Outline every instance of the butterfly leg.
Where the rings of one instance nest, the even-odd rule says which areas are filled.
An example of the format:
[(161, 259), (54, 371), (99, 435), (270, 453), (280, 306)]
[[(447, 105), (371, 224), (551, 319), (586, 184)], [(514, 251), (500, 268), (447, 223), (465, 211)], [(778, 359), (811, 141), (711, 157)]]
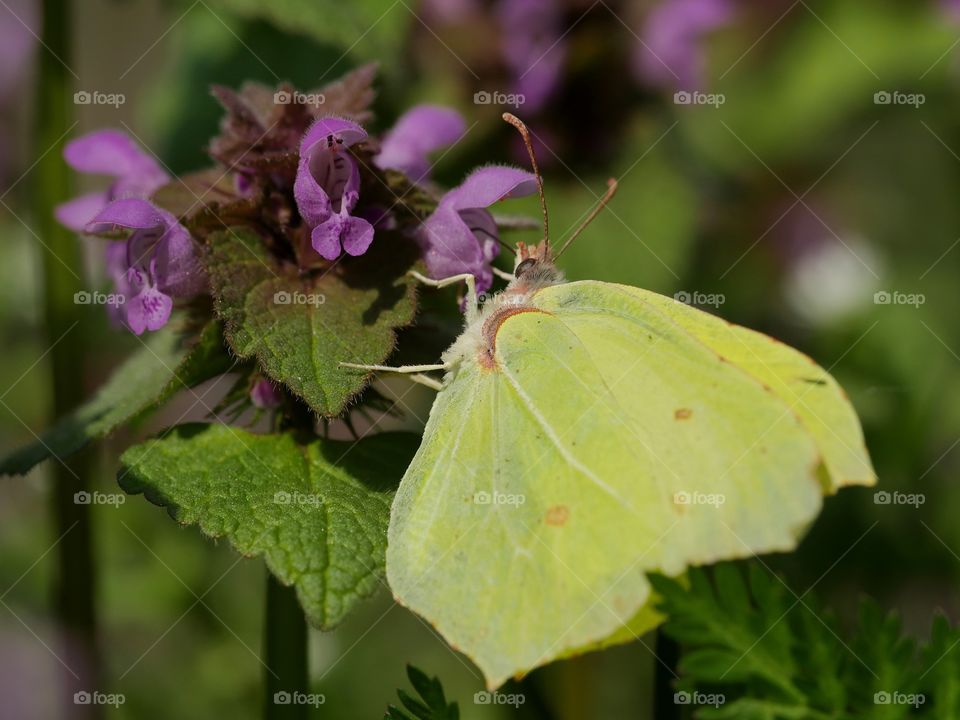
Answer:
[(442, 389), (442, 383), (427, 375), (422, 374), (428, 371), (448, 370), (450, 365), (444, 364), (396, 366), (368, 365), (341, 362), (339, 367), (344, 367), (365, 370), (409, 374), (409, 379), (417, 383), (424, 385), (438, 391)]
[(515, 274), (504, 271), (496, 267), (492, 267), (492, 271), (494, 275), (509, 282), (515, 280)]
[(416, 271), (411, 270), (407, 273), (422, 283), (431, 287), (440, 288), (463, 281), (466, 285), (467, 289), (466, 296), (466, 319), (468, 324), (476, 319), (478, 301), (476, 289), (476, 283), (474, 275), (470, 273), (466, 273), (448, 277), (437, 280), (427, 277)]

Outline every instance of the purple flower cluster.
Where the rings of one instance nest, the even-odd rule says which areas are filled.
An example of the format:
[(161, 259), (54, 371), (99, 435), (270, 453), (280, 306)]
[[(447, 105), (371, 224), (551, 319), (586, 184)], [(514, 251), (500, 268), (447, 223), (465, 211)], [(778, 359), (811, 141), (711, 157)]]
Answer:
[[(357, 124), (345, 119), (331, 117), (318, 120), (303, 137), (294, 192), (299, 213), (310, 229), (312, 246), (326, 260), (335, 260), (343, 253), (355, 256), (364, 254), (373, 241), (375, 229), (367, 219), (352, 214), (359, 200), (360, 174), (356, 160), (348, 149), (367, 140), (367, 133)], [(496, 224), (487, 208), (502, 199), (535, 192), (536, 182), (532, 174), (514, 168), (488, 167), (475, 171), (458, 187), (444, 195), (435, 211), (414, 234), (423, 250), (429, 272), (437, 278), (468, 272), (474, 274), (481, 292), (492, 285), (491, 265), (499, 250)], [(428, 180), (430, 154), (457, 141), (464, 134), (466, 125), (462, 117), (451, 109), (421, 104), (406, 112), (385, 135), (373, 163), (381, 168), (403, 171), (414, 183)]]
[(196, 256), (191, 235), (170, 213), (157, 207), (145, 198), (169, 181), (169, 177), (151, 156), (145, 153), (125, 134), (114, 129), (94, 132), (68, 143), (64, 153), (67, 163), (79, 172), (112, 176), (114, 180), (105, 191), (83, 195), (59, 206), (55, 212), (57, 219), (68, 228), (94, 235), (112, 235), (120, 231), (129, 233), (125, 241), (113, 241), (107, 246), (106, 263), (121, 302), (107, 306), (114, 320), (139, 335), (148, 330), (157, 330), (168, 321), (175, 297), (190, 297), (203, 291), (207, 281)]
[[(108, 308), (115, 321), (137, 334), (162, 328), (170, 317), (175, 299), (192, 297), (205, 291), (208, 283), (191, 233), (174, 215), (150, 201), (151, 194), (171, 180), (157, 162), (121, 131), (101, 130), (71, 141), (64, 150), (67, 163), (78, 172), (111, 176), (112, 180), (105, 190), (77, 197), (55, 209), (59, 222), (79, 232), (109, 238), (105, 262), (120, 301)], [(307, 128), (299, 142), (299, 160), (290, 190), (313, 249), (326, 261), (365, 254), (374, 240), (375, 227), (391, 227), (386, 211), (379, 210), (379, 219), (373, 224), (374, 208), (369, 206), (357, 213), (361, 190), (360, 156), (351, 149), (368, 141), (368, 133), (355, 121), (330, 115), (319, 119)], [(536, 191), (535, 177), (529, 173), (509, 167), (486, 167), (473, 172), (461, 185), (442, 196), (434, 213), (420, 227), (408, 230), (421, 246), (431, 275), (439, 278), (466, 272), (475, 274), (479, 290), (487, 290), (492, 283), (491, 263), (498, 252), (497, 226), (487, 208), (500, 200)], [(371, 162), (378, 168), (401, 171), (415, 184), (429, 181), (430, 155), (462, 138), (466, 127), (463, 117), (451, 109), (430, 105), (412, 107), (383, 137)]]

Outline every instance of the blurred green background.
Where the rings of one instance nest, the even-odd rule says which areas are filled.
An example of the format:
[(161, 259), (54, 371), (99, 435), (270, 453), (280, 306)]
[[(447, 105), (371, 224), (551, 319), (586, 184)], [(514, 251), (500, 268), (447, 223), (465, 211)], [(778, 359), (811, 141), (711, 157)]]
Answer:
[[(637, 81), (628, 68), (649, 3), (566, 3), (560, 17), (567, 59), (556, 93), (536, 111), (515, 108), (539, 140), (555, 242), (568, 235), (614, 176), (621, 180), (620, 194), (561, 261), (569, 276), (630, 283), (671, 295), (685, 291), (708, 310), (796, 345), (834, 373), (859, 411), (883, 492), (922, 493), (922, 506), (877, 503), (872, 490), (854, 488), (831, 500), (796, 554), (763, 559), (800, 595), (811, 586), (847, 618), (864, 592), (903, 613), (908, 629), (922, 636), (936, 607), (960, 620), (960, 494), (954, 488), (960, 460), (960, 205), (960, 20), (944, 2), (762, 2), (739, 1), (732, 19), (702, 39), (706, 91), (723, 96), (720, 106), (675, 103), (674, 86)], [(524, 162), (511, 131), (498, 120), (500, 107), (473, 103), (478, 90), (510, 92), (498, 51), (492, 8), (477, 2), (466, 16), (441, 12), (448, 3), (293, 0), (260, 5), (252, 0), (179, 2), (89, 0), (75, 6), (76, 88), (126, 94), (121, 106), (77, 106), (74, 135), (106, 125), (128, 130), (175, 172), (201, 168), (221, 111), (206, 89), (213, 82), (234, 86), (249, 78), (313, 88), (370, 59), (383, 63), (374, 130), (383, 130), (413, 102), (431, 100), (460, 108), (471, 130), (436, 170), (439, 181), (454, 185), (475, 163)], [(110, 714), (119, 718), (257, 718), (261, 702), (260, 621), (264, 568), (171, 523), (169, 518), (139, 496), (119, 505), (94, 507), (106, 665), (105, 692), (124, 692), (127, 704)], [(375, 718), (405, 685), (405, 662), (440, 676), (465, 717), (647, 718), (653, 659), (639, 642), (536, 670), (523, 684), (528, 702), (519, 709), (474, 705), (472, 695), (482, 687), (478, 671), (383, 591), (335, 632), (311, 636), (312, 688), (327, 698), (316, 717)], [(28, 178), (33, 163), (30, 53), (44, 52), (34, 45), (3, 90), (0, 216), (1, 451), (28, 441), (48, 423), (49, 379), (41, 322), (39, 266), (44, 248), (30, 227)], [(42, 689), (57, 673), (49, 602), (56, 535), (47, 511), (48, 466), (24, 478), (3, 478), (0, 492), (0, 688), (10, 697), (26, 694), (19, 718), (51, 718), (53, 697)], [(83, 326), (91, 348), (87, 386), (94, 389), (134, 342), (109, 328), (102, 308), (90, 307)], [(174, 405), (155, 418), (98, 446), (97, 489), (115, 493), (115, 458), (132, 440), (176, 420), (189, 405)], [(94, 287), (103, 283), (97, 253), (88, 248), (88, 267), (75, 269)], [(28, 18), (31, 3), (0, 7), (0, 22)], [(536, 200), (509, 207), (536, 216)], [(425, 416), (429, 394), (411, 405)], [(907, 94), (923, 98), (911, 104), (896, 101)]]

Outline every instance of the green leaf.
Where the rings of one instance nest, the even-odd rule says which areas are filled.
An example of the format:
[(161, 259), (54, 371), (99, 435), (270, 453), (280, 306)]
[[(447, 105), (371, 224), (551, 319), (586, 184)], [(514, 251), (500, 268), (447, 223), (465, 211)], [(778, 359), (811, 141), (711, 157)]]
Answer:
[(0, 461), (0, 474), (24, 474), (37, 464), (50, 457), (62, 459), (82, 449), (90, 440), (106, 436), (117, 428), (156, 408), (179, 390), (189, 388), (228, 370), (231, 361), (223, 345), (219, 322), (207, 324), (198, 339), (192, 341), (173, 323), (146, 337), (142, 346), (116, 370), (110, 378), (89, 401), (45, 431), (35, 442), (15, 451)]
[(865, 717), (881, 720), (897, 720), (918, 715), (960, 720), (960, 650), (960, 634), (942, 617), (935, 618), (929, 645), (918, 655), (914, 641), (904, 635), (901, 622), (894, 614), (886, 614), (871, 600), (862, 605), (857, 629), (845, 639), (831, 614), (820, 609), (812, 595), (792, 596), (780, 580), (754, 562), (750, 566), (748, 594), (736, 567), (720, 566), (712, 573), (713, 583), (704, 570), (691, 570), (689, 591), (669, 578), (655, 577), (651, 580), (663, 599), (660, 609), (670, 616), (664, 630), (685, 645), (679, 666), (682, 688), (723, 695), (725, 700), (712, 707), (701, 702), (694, 716), (707, 719), (786, 720), (848, 720)]
[(960, 632), (951, 627), (946, 617), (938, 614), (934, 619), (929, 643), (922, 655), (923, 674), (918, 684), (925, 697), (925, 703), (927, 711), (932, 707), (932, 715), (940, 720), (960, 720)]
[(355, 55), (367, 57), (394, 57), (406, 34), (406, 29), (415, 15), (402, 3), (396, 3), (391, 0), (353, 0), (349, 2), (334, 3), (311, 0), (276, 0), (266, 3), (261, 0), (210, 0), (214, 9), (225, 8), (244, 16), (268, 20), (286, 31), (308, 35), (319, 41), (347, 49)]
[(340, 413), (352, 397), (366, 385), (368, 373), (340, 367), (338, 363), (379, 364), (389, 356), (395, 345), (395, 329), (411, 323), (415, 309), (415, 282), (404, 274), (413, 264), (418, 254), (405, 238), (389, 232), (378, 232), (369, 252), (361, 258), (343, 258), (322, 273), (300, 274), (295, 266), (272, 257), (257, 234), (245, 227), (212, 234), (206, 259), (219, 315), (225, 321), (227, 341), (241, 358), (257, 357), (265, 373), (297, 394), (318, 413), (332, 416)]
[(398, 695), (404, 707), (412, 716), (393, 705), (389, 706), (384, 720), (459, 720), (459, 709), (456, 703), (447, 704), (443, 688), (438, 678), (431, 678), (412, 665), (407, 665), (408, 678), (419, 696), (420, 700), (414, 698), (402, 690), (398, 690)]
[(196, 524), (210, 538), (226, 537), (237, 551), (245, 555), (262, 555), (269, 569), (282, 583), (294, 586), (309, 621), (322, 629), (336, 625), (356, 602), (373, 594), (382, 584), (388, 517), (394, 490), (417, 445), (418, 436), (407, 433), (383, 433), (352, 443), (316, 439), (302, 446), (289, 434), (258, 435), (227, 426), (191, 424), (177, 427), (157, 439), (130, 448), (121, 457), (120, 485), (127, 493), (144, 493), (148, 500), (166, 508), (173, 519), (182, 524)]
[[(768, 597), (764, 606), (752, 604), (744, 591), (721, 599), (721, 592), (715, 592), (703, 571), (692, 571), (689, 576), (692, 587), (688, 590), (676, 580), (659, 576), (651, 576), (653, 587), (662, 598), (669, 617), (664, 630), (677, 640), (695, 646), (696, 650), (681, 658), (680, 669), (699, 681), (713, 683), (755, 681), (776, 689), (776, 697), (797, 699), (801, 696), (793, 681), (795, 669), (791, 654), (791, 638), (780, 621), (790, 606), (787, 598), (771, 584), (764, 584)], [(733, 586), (728, 576), (723, 582), (725, 586)], [(750, 578), (756, 585), (759, 576)]]

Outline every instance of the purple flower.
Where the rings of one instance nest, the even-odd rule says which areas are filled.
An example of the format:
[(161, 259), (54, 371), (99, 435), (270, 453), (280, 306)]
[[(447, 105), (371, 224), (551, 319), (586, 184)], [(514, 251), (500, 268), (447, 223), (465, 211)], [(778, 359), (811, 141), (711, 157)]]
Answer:
[(278, 407), (282, 402), (282, 394), (271, 381), (261, 378), (256, 381), (250, 391), (250, 398), (255, 407), (262, 409), (270, 409)]
[(112, 242), (107, 252), (107, 268), (115, 282), (117, 295), (123, 300), (110, 310), (111, 315), (139, 336), (146, 330), (154, 331), (165, 325), (171, 313), (174, 297), (189, 297), (203, 291), (207, 280), (197, 258), (191, 236), (173, 215), (142, 199), (128, 198), (111, 202), (97, 214), (84, 230), (90, 234), (100, 235), (122, 230), (132, 231), (125, 242)]
[(531, 194), (537, 190), (536, 178), (533, 174), (516, 168), (500, 166), (489, 166), (473, 171), (461, 185), (445, 194), (435, 211), (425, 222), (419, 231), (418, 236), (430, 274), (437, 279), (464, 273), (472, 273), (476, 278), (478, 291), (483, 292), (490, 288), (493, 278), (491, 263), (499, 252), (498, 231), (493, 216), (486, 208), (501, 200)]
[(704, 82), (705, 66), (704, 52), (701, 44), (702, 36), (729, 22), (733, 15), (734, 9), (730, 0), (665, 0), (651, 10), (642, 33), (642, 42), (638, 42), (635, 48), (633, 62), (635, 72), (639, 79), (657, 85), (671, 86), (683, 89), (699, 89)]
[(374, 158), (375, 165), (383, 169), (394, 169), (404, 172), (412, 182), (418, 183), (426, 179), (429, 173), (429, 154), (458, 140), (466, 131), (466, 123), (460, 114), (453, 109), (432, 105), (418, 105), (403, 114), (382, 140), (380, 153)]
[(305, 223), (311, 230), (311, 242), (314, 249), (327, 260), (336, 260), (344, 250), (349, 255), (358, 256), (364, 254), (372, 242), (375, 229), (366, 219), (350, 215), (359, 197), (360, 178), (356, 162), (348, 151), (348, 147), (367, 138), (367, 133), (358, 125), (342, 118), (328, 117), (318, 121), (307, 131), (301, 143), (299, 164), (294, 189), (297, 206)]
[(526, 112), (535, 112), (541, 109), (559, 85), (567, 54), (567, 48), (562, 31), (563, 9), (557, 0), (501, 0), (497, 9), (502, 38), (502, 51), (506, 64), (514, 77), (513, 91), (520, 95)]
[(83, 195), (58, 206), (55, 211), (56, 219), (67, 227), (81, 233), (90, 221), (111, 201), (129, 197), (146, 198), (161, 186), (169, 182), (169, 176), (150, 155), (141, 150), (129, 136), (118, 130), (108, 129), (92, 132), (68, 143), (64, 150), (64, 157), (69, 166), (81, 173), (109, 175), (115, 178), (106, 191)]

